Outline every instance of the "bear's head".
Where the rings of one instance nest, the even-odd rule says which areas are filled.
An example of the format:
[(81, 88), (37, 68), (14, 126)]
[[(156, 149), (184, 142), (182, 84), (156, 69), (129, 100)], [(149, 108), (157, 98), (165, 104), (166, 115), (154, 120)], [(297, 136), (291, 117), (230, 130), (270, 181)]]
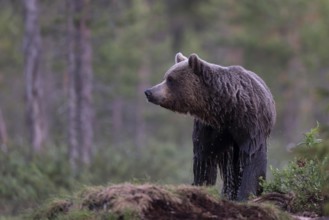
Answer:
[(149, 89), (145, 90), (145, 94), (149, 102), (159, 105), (167, 109), (185, 114), (189, 113), (193, 115), (197, 115), (205, 106), (205, 94), (207, 89), (203, 82), (201, 75), (204, 69), (206, 62), (202, 60), (195, 54), (190, 55), (189, 58), (186, 57), (180, 53), (177, 53), (175, 59), (175, 64), (165, 73), (163, 81)]

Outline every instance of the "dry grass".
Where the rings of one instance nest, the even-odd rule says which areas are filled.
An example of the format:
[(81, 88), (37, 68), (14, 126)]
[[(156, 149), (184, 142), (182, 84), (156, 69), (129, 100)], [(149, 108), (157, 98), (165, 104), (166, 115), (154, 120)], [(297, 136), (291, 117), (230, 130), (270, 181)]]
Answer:
[(236, 203), (224, 200), (220, 200), (214, 196), (210, 194), (206, 188), (182, 185), (178, 186), (165, 186), (148, 184), (140, 185), (134, 185), (127, 183), (128, 184), (114, 185), (107, 187), (91, 187), (86, 189), (69, 199), (63, 200), (57, 200), (48, 204), (33, 215), (32, 219), (130, 219), (227, 219), (290, 219), (289, 215), (283, 213), (271, 206), (267, 206), (252, 204)]

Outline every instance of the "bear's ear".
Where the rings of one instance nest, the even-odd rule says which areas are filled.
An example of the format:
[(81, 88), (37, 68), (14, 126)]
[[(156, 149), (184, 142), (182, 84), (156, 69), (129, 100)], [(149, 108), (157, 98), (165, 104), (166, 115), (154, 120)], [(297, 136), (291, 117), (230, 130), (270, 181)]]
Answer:
[(175, 62), (178, 63), (183, 61), (187, 59), (187, 57), (186, 57), (180, 52), (176, 54), (175, 58)]
[(197, 54), (191, 54), (188, 59), (188, 64), (191, 69), (192, 67), (193, 72), (198, 75), (199, 74), (202, 72), (203, 64), (202, 60), (199, 58)]

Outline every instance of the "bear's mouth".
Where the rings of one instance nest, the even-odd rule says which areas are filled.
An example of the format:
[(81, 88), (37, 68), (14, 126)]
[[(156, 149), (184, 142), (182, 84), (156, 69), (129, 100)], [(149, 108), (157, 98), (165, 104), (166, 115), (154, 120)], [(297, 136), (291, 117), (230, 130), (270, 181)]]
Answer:
[(159, 105), (164, 108), (169, 110), (175, 112), (182, 114), (189, 114), (189, 110), (185, 108), (184, 108), (177, 103), (178, 102), (170, 103), (170, 104), (165, 102), (161, 102)]

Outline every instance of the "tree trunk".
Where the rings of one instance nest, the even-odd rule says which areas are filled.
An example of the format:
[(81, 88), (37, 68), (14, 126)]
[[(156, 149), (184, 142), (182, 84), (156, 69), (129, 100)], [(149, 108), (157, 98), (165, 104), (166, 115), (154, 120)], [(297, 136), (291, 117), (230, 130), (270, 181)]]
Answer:
[(69, 156), (73, 170), (76, 172), (80, 162), (84, 164), (89, 164), (91, 159), (91, 151), (93, 143), (93, 131), (92, 88), (92, 58), (91, 35), (89, 27), (87, 25), (89, 22), (89, 0), (67, 0), (68, 16), (67, 14), (68, 48), (68, 63), (69, 85), (69, 129), (68, 133), (69, 137)]
[(123, 102), (122, 97), (118, 97), (114, 99), (112, 103), (112, 112), (111, 116), (112, 126), (112, 135), (113, 143), (117, 144), (116, 145), (122, 141), (123, 117)]
[(145, 106), (145, 99), (144, 90), (148, 87), (148, 83), (147, 79), (149, 78), (150, 74), (150, 68), (149, 64), (146, 59), (142, 61), (142, 64), (138, 74), (139, 81), (137, 90), (138, 94), (137, 96), (138, 96), (136, 111), (136, 145), (138, 148), (142, 147), (145, 143), (145, 134), (146, 126), (144, 118)]
[(81, 91), (79, 94), (80, 105), (79, 105), (81, 113), (80, 114), (81, 139), (82, 155), (83, 162), (89, 164), (91, 159), (91, 155), (93, 142), (93, 122), (92, 99), (92, 80), (93, 76), (92, 67), (92, 55), (91, 36), (91, 32), (88, 26), (87, 26), (90, 22), (90, 14), (89, 9), (90, 1), (88, 0), (83, 1), (77, 0), (78, 5), (77, 9), (77, 13), (81, 14), (81, 20), (79, 25), (77, 25), (78, 30), (81, 34), (79, 43), (81, 58), (80, 80), (81, 84)]
[(6, 126), (3, 116), (1, 109), (0, 110), (0, 148), (5, 154), (8, 151), (7, 146), (7, 133)]
[[(283, 136), (286, 142), (291, 143), (298, 141), (302, 137), (298, 137), (299, 133), (304, 132), (301, 130), (302, 114), (303, 109), (300, 108), (302, 103), (300, 95), (305, 96), (305, 84), (304, 80), (306, 77), (306, 69), (300, 57), (295, 55), (290, 59), (285, 79), (287, 80), (288, 85), (284, 93), (284, 97), (283, 120), (284, 121), (283, 128)], [(289, 34), (285, 32), (283, 36), (294, 51), (294, 54), (301, 54), (300, 44), (300, 40), (299, 36), (298, 31), (294, 30), (289, 30)]]
[(76, 69), (76, 65), (75, 60), (76, 60), (74, 36), (75, 36), (74, 32), (73, 21), (74, 14), (73, 13), (73, 2), (69, 0), (66, 1), (67, 11), (67, 46), (68, 52), (67, 50), (68, 70), (68, 130), (69, 158), (72, 171), (76, 174), (78, 172), (79, 160), (78, 130), (77, 107), (76, 80), (76, 75), (75, 71)]
[(24, 48), (24, 67), (25, 83), (26, 113), (27, 123), (29, 131), (29, 138), (32, 145), (32, 152), (37, 152), (41, 150), (45, 137), (44, 117), (42, 113), (41, 100), (42, 93), (40, 75), (41, 43), (40, 30), (38, 22), (39, 11), (38, 10), (38, 0), (24, 0), (25, 16), (25, 25)]

